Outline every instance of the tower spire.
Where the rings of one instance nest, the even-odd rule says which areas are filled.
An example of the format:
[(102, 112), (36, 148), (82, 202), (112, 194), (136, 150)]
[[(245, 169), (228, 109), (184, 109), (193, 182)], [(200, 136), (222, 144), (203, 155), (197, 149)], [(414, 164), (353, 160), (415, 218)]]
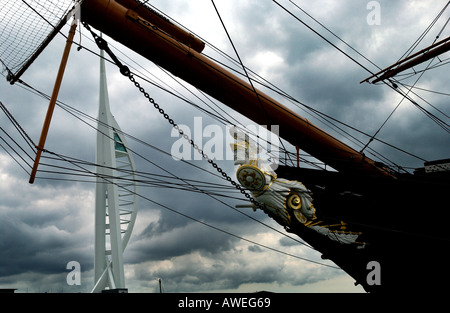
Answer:
[[(96, 155), (97, 175), (95, 198), (95, 222), (94, 287), (92, 292), (97, 292), (107, 289), (125, 289), (123, 252), (128, 242), (135, 221), (137, 210), (137, 191), (134, 160), (129, 152), (125, 138), (117, 122), (113, 116), (110, 108), (103, 50), (100, 50), (100, 71), (99, 100)], [(122, 181), (130, 180), (125, 184), (116, 180), (118, 170), (124, 171), (127, 177), (121, 174)]]

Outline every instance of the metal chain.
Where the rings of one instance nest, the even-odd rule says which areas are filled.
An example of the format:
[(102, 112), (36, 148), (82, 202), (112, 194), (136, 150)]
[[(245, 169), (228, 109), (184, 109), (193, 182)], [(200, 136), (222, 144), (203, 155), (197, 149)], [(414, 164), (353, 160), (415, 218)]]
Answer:
[(92, 34), (98, 47), (108, 53), (108, 54), (119, 68), (121, 74), (129, 78), (130, 80), (148, 100), (159, 112), (179, 133), (183, 138), (187, 140), (196, 151), (201, 154), (203, 158), (215, 168), (219, 174), (229, 182), (238, 190), (256, 207), (261, 209), (265, 212), (268, 213), (264, 206), (252, 197), (252, 195), (245, 190), (241, 185), (237, 183), (212, 160), (203, 150), (199, 148), (197, 144), (186, 134), (180, 128), (160, 106), (145, 90), (135, 79), (129, 68), (121, 63), (108, 46), (108, 43), (94, 32), (87, 23), (83, 22), (84, 27)]
[(140, 83), (135, 80), (134, 76), (130, 72), (127, 76), (130, 80), (148, 100), (159, 112), (179, 133), (184, 139), (188, 141), (191, 146), (199, 153), (201, 154), (203, 158), (215, 168), (219, 174), (220, 174), (238, 190), (254, 205), (263, 210), (265, 208), (249, 194), (241, 185), (237, 183), (225, 172), (219, 167), (217, 163), (206, 154), (203, 150), (199, 148), (197, 144), (186, 134), (184, 132), (165, 111), (161, 108), (159, 104), (155, 102), (140, 84)]

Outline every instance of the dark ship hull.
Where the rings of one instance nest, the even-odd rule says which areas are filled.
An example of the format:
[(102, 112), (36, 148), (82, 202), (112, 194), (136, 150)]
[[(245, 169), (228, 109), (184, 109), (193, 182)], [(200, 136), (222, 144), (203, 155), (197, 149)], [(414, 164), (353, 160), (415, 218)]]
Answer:
[[(279, 177), (301, 181), (313, 192), (314, 204), (318, 213), (318, 218), (331, 222), (345, 221), (349, 230), (362, 232), (359, 240), (367, 243), (362, 249), (352, 245), (346, 245), (333, 241), (298, 223), (291, 226), (289, 231), (295, 233), (319, 251), (324, 259), (329, 259), (334, 262), (355, 279), (355, 284), (360, 284), (368, 292), (390, 292), (426, 290), (438, 290), (450, 277), (450, 268), (446, 265), (445, 254), (450, 246), (450, 237), (448, 227), (450, 212), (447, 200), (450, 189), (450, 172), (440, 172), (425, 174), (423, 170), (417, 172), (413, 175), (407, 174), (395, 180), (360, 176), (353, 177), (335, 172), (280, 166), (276, 172)], [(378, 262), (380, 268), (370, 266), (372, 261)]]

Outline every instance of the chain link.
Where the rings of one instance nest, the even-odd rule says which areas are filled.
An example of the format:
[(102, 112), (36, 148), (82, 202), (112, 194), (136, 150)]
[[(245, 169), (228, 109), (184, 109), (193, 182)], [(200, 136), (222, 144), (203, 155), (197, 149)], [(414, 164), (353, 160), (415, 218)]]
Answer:
[(261, 209), (265, 211), (263, 206), (257, 201), (239, 184), (234, 181), (217, 163), (206, 154), (203, 150), (199, 148), (197, 144), (186, 134), (183, 131), (165, 111), (161, 108), (159, 104), (155, 102), (155, 101), (136, 80), (130, 72), (127, 76), (130, 80), (148, 100), (159, 112), (179, 133), (184, 139), (188, 141), (191, 146), (210, 164), (215, 168), (218, 173), (244, 195), (252, 204)]
[(188, 135), (183, 132), (180, 128), (160, 106), (145, 90), (136, 80), (129, 69), (121, 63), (108, 46), (108, 42), (93, 32), (87, 23), (83, 22), (83, 24), (89, 32), (90, 31), (96, 42), (99, 48), (104, 50), (113, 60), (115, 64), (119, 67), (121, 74), (129, 78), (129, 79), (135, 86), (159, 112), (179, 133), (185, 140), (187, 140), (196, 151), (201, 154), (204, 159), (216, 169), (218, 173), (222, 175), (222, 177), (228, 181), (256, 207), (261, 209), (267, 213), (263, 205), (254, 199), (251, 194), (246, 191), (241, 185), (237, 183), (225, 172), (201, 149), (198, 146)]

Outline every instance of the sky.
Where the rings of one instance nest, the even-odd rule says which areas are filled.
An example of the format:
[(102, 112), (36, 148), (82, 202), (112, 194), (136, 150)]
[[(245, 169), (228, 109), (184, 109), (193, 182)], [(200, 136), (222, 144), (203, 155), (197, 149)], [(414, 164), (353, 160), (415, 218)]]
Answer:
[[(360, 82), (375, 72), (397, 61), (420, 36), (444, 7), (447, 1), (366, 1), (362, 0), (278, 1), (294, 14), (366, 68), (359, 65), (326, 42), (270, 0), (214, 0), (220, 15), (244, 65), (301, 102), (368, 134), (374, 135), (394, 109), (398, 107), (375, 137), (411, 154), (407, 154), (374, 140), (369, 146), (392, 162), (410, 169), (422, 167), (424, 161), (449, 158), (449, 134), (414, 105), (385, 84), (374, 85)], [(287, 237), (283, 228), (260, 211), (241, 209), (261, 224), (231, 209), (243, 203), (242, 196), (225, 186), (218, 193), (240, 199), (208, 195), (170, 188), (166, 186), (142, 186), (139, 210), (131, 239), (124, 253), (126, 283), (130, 292), (159, 292), (159, 278), (164, 292), (251, 292), (263, 290), (277, 292), (364, 292), (360, 286), (354, 286), (354, 280), (330, 261), (321, 259), (321, 253)], [(95, 185), (92, 178), (69, 175), (69, 171), (55, 166), (75, 167), (44, 153), (35, 184), (29, 184), (30, 149), (5, 115), (0, 111), (1, 138), (0, 162), (0, 288), (17, 288), (19, 292), (90, 292), (93, 286)], [(190, 164), (174, 159), (169, 153), (179, 138), (172, 135), (172, 128), (132, 84), (109, 61), (106, 67), (111, 110), (123, 131), (138, 140), (128, 139), (135, 156), (138, 171), (205, 182), (209, 186), (224, 183), (205, 160), (201, 160), (190, 150)], [(80, 26), (74, 40), (84, 49), (72, 48), (58, 99), (78, 111), (71, 115), (60, 106), (56, 107), (46, 144), (48, 151), (95, 163), (96, 130), (95, 121), (77, 112), (96, 118), (98, 107), (99, 65), (98, 50), (86, 29)], [(216, 47), (236, 59), (236, 55), (211, 1), (151, 0), (150, 4), (209, 42), (204, 53), (229, 64), (209, 46)], [(205, 145), (210, 138), (194, 132), (214, 127), (223, 131), (223, 158), (215, 161), (229, 176), (234, 177), (236, 168), (232, 160), (226, 160), (226, 124), (219, 122), (182, 100), (138, 78), (145, 89), (176, 123), (186, 125)], [(0, 100), (34, 142), (38, 142), (48, 102), (20, 84), (11, 85), (1, 76), (0, 81)], [(209, 109), (199, 98), (206, 99), (197, 90), (168, 76), (151, 62), (105, 36), (116, 55), (134, 71), (151, 80), (160, 80), (201, 107)], [(448, 93), (446, 65), (426, 72), (417, 83), (413, 96), (422, 107), (448, 123), (449, 110), (447, 96), (426, 90)], [(45, 94), (51, 93), (65, 42), (63, 35), (58, 35), (20, 79)], [(273, 93), (276, 99), (356, 149), (362, 148), (341, 134), (333, 132), (303, 108)], [(450, 16), (448, 9), (414, 51), (419, 50), (432, 43)], [(70, 271), (66, 267), (73, 260), (81, 266), (81, 285), (69, 285), (66, 279)], [(253, 123), (219, 103), (218, 105), (245, 126)], [(300, 11), (299, 6), (349, 45), (341, 41)], [(401, 76), (403, 83), (412, 85), (419, 76)], [(368, 137), (347, 129), (356, 138), (366, 144)], [(189, 219), (163, 207), (169, 207), (193, 218)], [(445, 28), (439, 38), (448, 37), (449, 29)], [(442, 64), (449, 57), (448, 53), (441, 56)], [(223, 232), (192, 220), (197, 219)], [(233, 69), (242, 71), (238, 64), (232, 64)], [(296, 151), (291, 145), (285, 143), (288, 150)], [(25, 150), (18, 149), (12, 139)], [(68, 26), (61, 31), (67, 35)], [(263, 246), (285, 252), (276, 252)]]

